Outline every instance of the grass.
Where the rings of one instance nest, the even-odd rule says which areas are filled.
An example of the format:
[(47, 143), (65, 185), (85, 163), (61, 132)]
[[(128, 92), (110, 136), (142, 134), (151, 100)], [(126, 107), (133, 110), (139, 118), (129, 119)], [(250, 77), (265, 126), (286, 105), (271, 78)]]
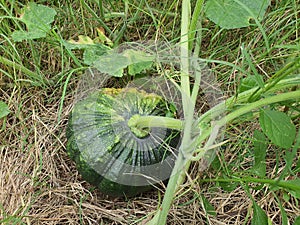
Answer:
[[(83, 181), (64, 151), (66, 142), (65, 131), (68, 115), (72, 108), (77, 85), (84, 73), (85, 68), (81, 61), (81, 51), (69, 52), (63, 47), (61, 39), (75, 39), (82, 34), (95, 38), (97, 27), (104, 27), (109, 38), (116, 40), (116, 44), (128, 41), (149, 40), (166, 40), (174, 43), (179, 40), (180, 6), (179, 1), (169, 0), (164, 4), (156, 1), (119, 1), (56, 1), (49, 3), (42, 1), (36, 1), (53, 7), (58, 12), (53, 31), (45, 39), (15, 43), (11, 39), (12, 30), (24, 26), (13, 16), (19, 16), (24, 3), (13, 1), (0, 1), (0, 100), (7, 103), (12, 113), (5, 119), (0, 119), (0, 128), (5, 127), (0, 132), (0, 224), (141, 224), (148, 214), (156, 211), (157, 201), (163, 195), (163, 191), (155, 191), (143, 194), (128, 200), (108, 198)], [(192, 165), (188, 178), (181, 188), (169, 215), (168, 224), (251, 224), (253, 213), (251, 196), (266, 213), (274, 225), (292, 223), (300, 214), (299, 200), (285, 190), (252, 181), (248, 178), (255, 175), (251, 170), (253, 163), (253, 132), (259, 128), (257, 120), (241, 124), (228, 124), (224, 138), (231, 140), (223, 146), (209, 169), (203, 171), (203, 163), (197, 161)], [(202, 40), (200, 57), (206, 59), (213, 72), (217, 75), (226, 97), (234, 95), (242, 79), (256, 71), (267, 79), (299, 53), (299, 22), (300, 2), (295, 0), (273, 1), (263, 22), (262, 26), (271, 50), (271, 54), (266, 54), (266, 41), (261, 30), (254, 26), (236, 30), (222, 30), (209, 21), (204, 19), (202, 26)], [(280, 149), (268, 143), (266, 161), (266, 179), (279, 177), (285, 169), (289, 151)], [(300, 176), (299, 149), (283, 178), (287, 180)], [(299, 114), (295, 114), (294, 122), (299, 130)], [(240, 46), (244, 47), (253, 64), (252, 66)], [(299, 112), (299, 104), (289, 112)]]

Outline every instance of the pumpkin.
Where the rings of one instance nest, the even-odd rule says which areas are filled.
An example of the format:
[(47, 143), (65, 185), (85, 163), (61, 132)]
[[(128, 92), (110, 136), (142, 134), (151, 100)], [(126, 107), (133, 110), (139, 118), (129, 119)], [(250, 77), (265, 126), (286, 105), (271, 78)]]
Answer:
[(169, 129), (161, 127), (155, 127), (144, 129), (139, 129), (128, 126), (128, 122), (132, 116), (138, 115), (145, 116), (149, 115), (154, 116), (171, 117), (176, 118), (176, 108), (172, 104), (156, 94), (143, 91), (133, 88), (116, 89), (114, 88), (102, 88), (76, 103), (69, 117), (66, 134), (67, 138), (67, 142), (66, 151), (75, 164), (83, 179), (100, 189), (105, 194), (113, 196), (133, 196), (139, 193), (149, 190), (156, 184), (166, 179), (170, 176), (176, 156), (176, 149), (180, 141), (180, 131)]

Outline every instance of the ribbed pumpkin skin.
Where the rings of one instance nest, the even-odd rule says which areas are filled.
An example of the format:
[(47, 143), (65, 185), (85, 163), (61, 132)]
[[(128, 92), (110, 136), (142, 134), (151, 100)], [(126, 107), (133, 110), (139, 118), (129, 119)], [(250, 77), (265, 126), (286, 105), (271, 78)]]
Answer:
[(159, 163), (167, 157), (172, 155), (172, 151), (175, 151), (180, 139), (180, 132), (173, 130), (161, 128), (152, 128), (145, 137), (137, 137), (128, 126), (128, 120), (134, 115), (149, 115), (175, 117), (176, 113), (173, 107), (162, 98), (155, 94), (151, 94), (131, 88), (127, 89), (104, 88), (88, 96), (87, 98), (77, 102), (69, 118), (66, 134), (68, 139), (66, 150), (71, 159), (75, 161), (78, 170), (86, 181), (96, 186), (104, 193), (113, 196), (132, 196), (151, 189), (151, 185), (145, 185), (135, 184), (135, 180), (133, 177), (129, 185), (117, 181), (122, 180), (122, 171), (129, 166), (133, 172), (142, 172), (147, 169), (147, 166)]

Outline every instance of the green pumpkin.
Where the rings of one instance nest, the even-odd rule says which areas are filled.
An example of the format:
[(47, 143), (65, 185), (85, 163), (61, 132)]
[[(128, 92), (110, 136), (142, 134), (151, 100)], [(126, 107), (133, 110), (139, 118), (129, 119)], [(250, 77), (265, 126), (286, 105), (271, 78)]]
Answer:
[[(113, 196), (133, 196), (137, 194), (148, 190), (152, 188), (154, 184), (169, 177), (171, 172), (173, 163), (176, 157), (176, 149), (180, 140), (180, 132), (178, 131), (165, 128), (154, 127), (141, 130), (128, 126), (128, 122), (131, 117), (137, 115), (148, 116), (176, 117), (176, 111), (174, 106), (156, 94), (140, 91), (134, 88), (124, 89), (104, 88), (91, 94), (86, 98), (76, 103), (73, 110), (70, 115), (66, 132), (68, 141), (66, 149), (68, 154), (75, 162), (78, 170), (86, 181), (96, 186), (105, 194)], [(153, 173), (155, 177), (148, 177), (152, 175)]]

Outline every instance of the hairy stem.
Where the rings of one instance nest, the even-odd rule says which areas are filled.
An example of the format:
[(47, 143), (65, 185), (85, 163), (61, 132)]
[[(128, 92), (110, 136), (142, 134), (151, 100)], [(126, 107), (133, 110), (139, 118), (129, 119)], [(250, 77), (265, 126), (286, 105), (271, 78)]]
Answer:
[[(256, 93), (257, 88), (253, 88), (249, 90), (241, 93), (237, 96), (233, 96), (227, 99), (226, 101), (219, 104), (215, 106), (201, 116), (199, 120), (208, 122), (215, 119), (216, 118), (224, 113), (224, 110), (228, 111), (232, 111), (232, 107), (242, 104), (247, 104), (249, 103), (248, 99), (255, 93)], [(300, 85), (300, 76), (292, 78), (282, 80), (275, 85), (275, 86), (271, 88), (267, 91), (265, 93), (269, 94), (274, 93), (277, 91), (283, 90), (294, 87)]]
[(278, 102), (300, 98), (300, 90), (297, 91), (289, 92), (268, 97), (257, 101), (252, 103), (248, 103), (248, 104), (242, 107), (235, 110), (218, 121), (217, 120), (217, 125), (222, 126), (223, 126), (227, 123), (253, 110), (258, 109), (261, 107), (272, 104)]
[(184, 114), (184, 118), (187, 119), (190, 105), (190, 88), (189, 67), (189, 51), (188, 40), (189, 42), (188, 35), (189, 28), (190, 8), (190, 4), (189, 0), (183, 0), (182, 12), (181, 29), (180, 49), (181, 71), (181, 86), (182, 102)]
[(183, 136), (181, 145), (179, 150), (178, 157), (175, 163), (170, 180), (169, 180), (165, 195), (160, 209), (154, 217), (148, 224), (163, 225), (166, 223), (167, 217), (168, 214), (175, 195), (175, 192), (183, 181), (185, 176), (185, 173), (183, 169), (187, 164), (185, 158), (185, 152), (186, 152), (191, 140), (191, 131), (193, 120), (194, 109), (195, 105), (191, 101), (190, 81), (189, 72), (189, 29), (190, 17), (191, 11), (190, 0), (183, 0), (182, 3), (181, 28), (180, 50), (181, 72), (181, 87), (182, 103), (184, 115), (184, 119), (185, 123), (183, 129)]

